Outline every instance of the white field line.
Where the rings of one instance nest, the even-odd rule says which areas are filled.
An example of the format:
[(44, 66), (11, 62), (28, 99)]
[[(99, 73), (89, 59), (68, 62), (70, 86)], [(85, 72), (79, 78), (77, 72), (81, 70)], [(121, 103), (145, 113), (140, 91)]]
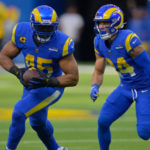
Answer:
[[(97, 128), (77, 128), (79, 129), (75, 128), (55, 128), (55, 132), (57, 133), (61, 133), (66, 132), (64, 133), (69, 132), (96, 132), (97, 130)], [(116, 132), (128, 132), (129, 131), (131, 132), (134, 131), (132, 132), (136, 131), (136, 127), (113, 127), (112, 126), (111, 131)], [(8, 133), (9, 130), (8, 129), (6, 130), (7, 129), (2, 129), (1, 131), (0, 129), (0, 133)], [(27, 128), (26, 133), (28, 133), (35, 132), (31, 129), (28, 129)]]
[[(84, 74), (92, 74), (94, 69), (94, 65), (90, 65), (92, 64), (88, 65), (78, 65), (79, 71), (79, 73)], [(105, 73), (106, 74), (117, 74), (117, 73), (114, 68), (113, 68), (110, 66), (106, 66)], [(2, 68), (0, 68), (0, 73), (8, 73)], [(24, 67), (24, 65), (22, 64), (20, 64), (16, 66), (20, 67)]]
[[(70, 140), (57, 140), (59, 144), (60, 143), (98, 143), (98, 139), (74, 139)], [(120, 143), (124, 143), (129, 142), (127, 143), (131, 142), (130, 143), (136, 142), (134, 143), (139, 142), (141, 141), (140, 138), (132, 138), (134, 139), (128, 138), (121, 139), (119, 138), (120, 139), (115, 138), (111, 140), (113, 141), (112, 142), (118, 143), (122, 142)], [(42, 143), (38, 141), (40, 140), (25, 140), (20, 143), (22, 144), (40, 144)], [(0, 141), (0, 144), (6, 144), (6, 141)]]
[[(79, 67), (79, 73), (80, 73), (83, 74), (81, 73), (86, 74), (92, 74), (94, 70), (94, 65), (79, 65), (78, 69)], [(112, 69), (112, 67), (107, 65), (105, 69), (105, 74), (116, 74), (117, 76), (117, 73), (113, 67)]]

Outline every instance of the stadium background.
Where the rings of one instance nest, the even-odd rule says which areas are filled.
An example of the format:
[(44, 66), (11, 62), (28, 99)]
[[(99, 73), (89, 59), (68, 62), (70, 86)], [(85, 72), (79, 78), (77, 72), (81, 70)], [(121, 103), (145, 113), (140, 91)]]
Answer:
[[(13, 1), (7, 0), (1, 0), (0, 3), (0, 28), (4, 22), (4, 17), (6, 20), (6, 10), (2, 9), (2, 5), (11, 10), (8, 14), (14, 14), (8, 19), (14, 23), (21, 21), (29, 21), (30, 11), (37, 6), (43, 4), (49, 5), (56, 9), (58, 16), (61, 16), (66, 10), (70, 3), (75, 3), (78, 8), (80, 14), (84, 19), (85, 25), (80, 39), (77, 57), (79, 65), (80, 79), (79, 84), (73, 88), (66, 88), (64, 95), (61, 100), (51, 107), (49, 111), (49, 118), (54, 126), (56, 139), (60, 144), (69, 148), (69, 150), (84, 150), (99, 149), (97, 137), (97, 119), (99, 111), (106, 98), (117, 85), (120, 82), (116, 72), (108, 66), (106, 72), (105, 70), (104, 82), (100, 90), (100, 98), (94, 103), (89, 99), (91, 77), (94, 65), (93, 39), (94, 35), (93, 28), (93, 18), (96, 11), (102, 4), (112, 3), (118, 5), (124, 11), (126, 26), (132, 28), (141, 38), (149, 54), (148, 48), (150, 37), (150, 15), (150, 1), (142, 0), (135, 0), (137, 5), (134, 5), (134, 0), (72, 0), (17, 0)], [(5, 148), (7, 139), (9, 126), (11, 122), (11, 116), (13, 109), (15, 103), (20, 99), (22, 91), (22, 86), (14, 76), (6, 72), (0, 68), (0, 150)], [(135, 106), (134, 105), (117, 121), (112, 126), (112, 139), (111, 150), (149, 150), (150, 146), (150, 142), (141, 140), (137, 135), (136, 128)], [(18, 150), (43, 150), (44, 146), (39, 140), (34, 132), (29, 125), (28, 119), (27, 121), (26, 126), (26, 132), (21, 142), (18, 147)], [(1, 46), (8, 40), (10, 39), (9, 32), (5, 39), (2, 39)], [(20, 64), (23, 60), (21, 54), (15, 61)], [(131, 14), (131, 8), (136, 8), (134, 14)]]
[[(140, 36), (142, 40), (147, 43), (150, 39), (150, 28), (148, 28), (150, 23), (150, 15), (146, 14), (146, 16), (146, 17), (141, 15), (145, 15), (145, 14), (140, 11), (140, 10), (145, 9), (143, 10), (148, 11), (144, 13), (150, 13), (150, 1), (146, 0), (121, 0), (122, 1), (114, 0), (63, 0), (31, 0), (22, 1), (18, 0), (13, 1), (7, 0), (1, 0), (6, 7), (10, 6), (14, 6), (18, 9), (20, 13), (18, 22), (19, 21), (29, 21), (30, 15), (32, 9), (39, 5), (44, 4), (50, 5), (51, 6), (56, 10), (59, 17), (66, 12), (67, 7), (71, 4), (75, 4), (78, 9), (78, 13), (82, 16), (84, 21), (84, 25), (80, 39), (79, 44), (79, 48), (78, 46), (76, 57), (78, 60), (83, 62), (92, 61), (95, 59), (93, 49), (93, 40), (94, 36), (93, 27), (93, 18), (96, 12), (101, 5), (109, 3), (112, 3), (117, 5), (123, 10), (125, 18), (125, 22), (127, 22), (127, 23), (126, 27), (130, 27)], [(137, 8), (139, 13), (139, 14), (134, 11), (130, 10), (133, 8)], [(133, 23), (131, 24), (130, 22), (134, 22), (134, 25)], [(146, 49), (148, 50), (147, 46), (146, 44)], [(19, 61), (23, 59), (18, 59), (18, 61)], [(0, 11), (0, 13), (4, 13), (2, 12)], [(145, 19), (147, 23), (145, 23)]]

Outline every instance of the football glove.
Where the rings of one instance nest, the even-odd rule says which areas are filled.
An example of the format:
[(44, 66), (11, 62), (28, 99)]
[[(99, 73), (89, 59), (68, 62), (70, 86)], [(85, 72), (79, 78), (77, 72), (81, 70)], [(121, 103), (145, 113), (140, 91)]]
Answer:
[(43, 74), (42, 73), (41, 77), (37, 78), (33, 78), (33, 79), (29, 81), (28, 85), (30, 89), (36, 89), (42, 87), (58, 87), (59, 85), (59, 80), (58, 82), (57, 78), (53, 77), (48, 77), (47, 75)]
[(91, 90), (90, 96), (93, 101), (94, 103), (99, 95), (99, 85), (97, 84), (93, 84)]
[(23, 80), (23, 76), (24, 72), (28, 69), (24, 68), (19, 68), (16, 66), (12, 66), (9, 71), (10, 72), (16, 76), (22, 84), (23, 86), (27, 87), (27, 86)]

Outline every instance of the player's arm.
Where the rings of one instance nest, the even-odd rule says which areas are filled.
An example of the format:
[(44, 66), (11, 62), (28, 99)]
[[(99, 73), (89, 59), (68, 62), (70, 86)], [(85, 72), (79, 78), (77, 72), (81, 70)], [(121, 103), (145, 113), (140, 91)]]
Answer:
[(100, 56), (96, 54), (96, 59), (94, 71), (92, 77), (92, 85), (90, 96), (93, 101), (95, 101), (99, 95), (99, 88), (101, 85), (103, 81), (103, 76), (105, 68), (105, 58)]
[(34, 78), (30, 81), (28, 85), (29, 85), (30, 88), (34, 89), (47, 86), (48, 87), (62, 87), (75, 86), (77, 83), (79, 78), (78, 71), (78, 67), (75, 59), (72, 53), (71, 55), (69, 55), (59, 60), (59, 64), (61, 68), (64, 73), (64, 75), (56, 77), (47, 77), (47, 75), (45, 75), (39, 78)]
[(59, 61), (59, 64), (61, 68), (64, 73), (64, 75), (57, 77), (58, 83), (59, 81), (59, 85), (60, 87), (75, 86), (78, 82), (79, 78), (78, 71), (78, 66), (76, 61), (73, 55), (73, 54), (70, 55), (65, 57)]
[(95, 84), (97, 84), (99, 86), (102, 84), (104, 71), (105, 69), (105, 58), (100, 56), (96, 54), (96, 59), (94, 71), (92, 77), (92, 85)]
[(141, 53), (145, 51), (144, 47), (141, 45), (139, 46), (138, 46), (134, 48), (133, 49), (131, 53), (130, 54), (131, 57), (134, 58), (141, 54)]
[(9, 42), (5, 44), (5, 45), (2, 49), (0, 53), (0, 63), (3, 68), (8, 71), (10, 71), (10, 68), (15, 65), (13, 61), (11, 60), (14, 58), (18, 55), (20, 51), (19, 50), (12, 41), (9, 41)]
[(15, 75), (20, 81), (24, 86), (26, 86), (23, 81), (22, 77), (24, 72), (25, 72), (25, 69), (23, 68), (18, 68), (14, 63), (12, 59), (16, 57), (20, 52), (19, 47), (18, 49), (12, 41), (9, 41), (9, 42), (5, 44), (5, 45), (2, 49), (0, 53), (0, 65), (7, 71)]
[(144, 72), (150, 76), (150, 59), (146, 51), (142, 45), (135, 47), (130, 54), (132, 58), (133, 58), (135, 62), (139, 67), (143, 68)]
[(19, 74), (21, 70), (15, 65), (12, 59), (16, 57), (20, 52), (19, 47), (18, 49), (12, 41), (9, 41), (9, 42), (5, 44), (0, 53), (0, 65), (7, 71), (15, 75), (19, 78)]

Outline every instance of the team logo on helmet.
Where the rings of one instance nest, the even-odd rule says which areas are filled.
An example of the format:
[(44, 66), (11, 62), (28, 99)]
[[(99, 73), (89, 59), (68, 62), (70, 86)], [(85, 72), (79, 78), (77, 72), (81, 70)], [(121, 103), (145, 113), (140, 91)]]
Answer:
[[(118, 32), (119, 29), (123, 28), (124, 23), (122, 22), (124, 22), (124, 18), (122, 10), (117, 6), (112, 4), (109, 4), (102, 6), (97, 12), (94, 19), (95, 26), (94, 27), (95, 31), (99, 34), (100, 34), (100, 38), (104, 39), (105, 40), (106, 40), (112, 37), (112, 35), (113, 35)], [(107, 33), (103, 31), (99, 28), (98, 23), (103, 22), (105, 22), (106, 21), (110, 23), (110, 26), (108, 27), (109, 31)]]

